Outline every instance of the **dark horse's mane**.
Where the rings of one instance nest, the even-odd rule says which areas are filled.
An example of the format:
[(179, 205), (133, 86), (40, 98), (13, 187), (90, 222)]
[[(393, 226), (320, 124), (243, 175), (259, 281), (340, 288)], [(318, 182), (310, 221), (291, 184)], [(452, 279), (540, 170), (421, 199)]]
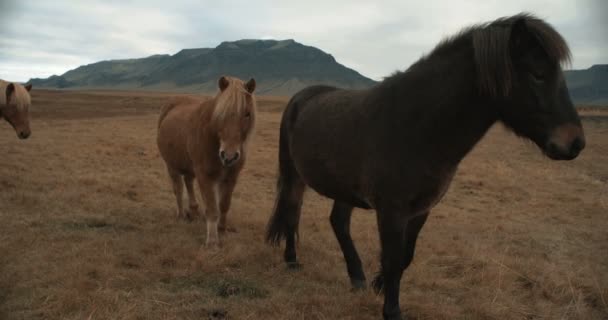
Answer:
[(398, 72), (386, 78), (383, 82), (389, 84), (397, 82), (410, 71), (436, 57), (453, 52), (454, 47), (472, 45), (477, 76), (477, 83), (479, 92), (493, 97), (500, 96), (507, 96), (511, 90), (513, 78), (513, 67), (510, 52), (510, 44), (511, 32), (516, 22), (523, 22), (527, 30), (544, 50), (551, 62), (558, 62), (562, 64), (570, 64), (571, 56), (570, 49), (561, 35), (549, 24), (529, 13), (522, 13), (514, 16), (500, 18), (491, 22), (475, 25), (464, 29), (455, 35), (445, 39), (441, 42), (427, 55), (422, 57), (407, 70), (403, 72)]

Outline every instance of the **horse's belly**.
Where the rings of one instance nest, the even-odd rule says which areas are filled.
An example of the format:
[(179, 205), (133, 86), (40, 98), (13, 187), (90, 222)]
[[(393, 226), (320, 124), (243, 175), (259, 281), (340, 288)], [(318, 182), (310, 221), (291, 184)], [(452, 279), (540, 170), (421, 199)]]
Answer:
[(359, 125), (361, 121), (352, 107), (345, 105), (326, 105), (315, 100), (300, 108), (297, 120), (292, 126), (289, 136), (289, 146), (290, 154), (297, 170), (303, 181), (310, 187), (319, 193), (327, 197), (362, 208), (369, 208), (367, 189), (361, 183), (364, 179), (363, 164), (369, 156), (368, 151), (371, 147), (363, 141), (369, 139), (370, 132)]
[(309, 179), (309, 177), (302, 177), (307, 186), (308, 186), (320, 194), (331, 199), (351, 205), (355, 207), (366, 209), (372, 208), (371, 204), (367, 201), (365, 197), (355, 191), (354, 188), (349, 188), (335, 181), (330, 181), (330, 179), (323, 179), (323, 181), (313, 180)]
[(180, 137), (174, 137), (161, 131), (158, 142), (159, 153), (165, 162), (171, 169), (179, 171), (183, 174), (192, 174), (192, 165), (185, 143), (182, 142), (186, 140)]
[(361, 191), (362, 189), (358, 181), (360, 181), (360, 172), (351, 172), (348, 164), (335, 163), (335, 159), (323, 161), (313, 156), (311, 158), (310, 153), (299, 154), (301, 155), (294, 157), (294, 163), (297, 171), (305, 184), (323, 196), (361, 208), (370, 208), (370, 205)]

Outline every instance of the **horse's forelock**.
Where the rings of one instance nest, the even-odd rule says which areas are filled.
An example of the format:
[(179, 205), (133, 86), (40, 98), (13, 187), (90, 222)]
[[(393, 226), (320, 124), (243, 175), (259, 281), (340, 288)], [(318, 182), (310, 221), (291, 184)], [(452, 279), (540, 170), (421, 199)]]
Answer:
[(535, 37), (547, 55), (553, 62), (557, 62), (563, 65), (570, 65), (572, 57), (570, 49), (564, 38), (550, 25), (544, 21), (533, 16), (528, 15), (526, 21), (528, 29)]
[(517, 23), (523, 22), (525, 29), (538, 43), (553, 62), (564, 64), (570, 63), (571, 59), (570, 49), (561, 35), (550, 25), (530, 14), (523, 13), (515, 16), (498, 19), (489, 23), (471, 28), (478, 79), (478, 84), (480, 92), (494, 97), (499, 96), (509, 96), (513, 83), (513, 66), (511, 58), (510, 43), (513, 27)]
[(16, 103), (18, 110), (22, 111), (26, 111), (29, 107), (31, 104), (31, 97), (29, 93), (25, 88), (24, 86), (20, 85), (15, 85), (15, 92), (14, 94), (16, 99)]
[(219, 122), (223, 121), (228, 117), (234, 115), (238, 116), (243, 115), (246, 111), (247, 104), (251, 103), (254, 109), (255, 107), (255, 100), (252, 94), (247, 91), (244, 86), (244, 82), (236, 78), (226, 77), (229, 82), (228, 86), (217, 94), (212, 119)]
[[(17, 109), (20, 111), (24, 111), (28, 109), (31, 104), (31, 97), (27, 89), (23, 85), (12, 82), (14, 89), (11, 95), (11, 103), (16, 105)], [(0, 80), (2, 85), (0, 85), (0, 89), (2, 90), (2, 101), (6, 100), (7, 98), (5, 94), (7, 86), (11, 84), (11, 83)]]

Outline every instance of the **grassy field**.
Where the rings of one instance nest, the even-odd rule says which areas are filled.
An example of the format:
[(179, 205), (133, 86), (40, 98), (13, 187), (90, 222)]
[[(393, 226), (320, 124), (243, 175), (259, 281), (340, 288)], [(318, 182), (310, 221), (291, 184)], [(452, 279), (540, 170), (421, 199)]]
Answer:
[[(32, 137), (20, 142), (7, 122), (0, 123), (0, 301), (0, 319), (380, 319), (382, 298), (369, 291), (351, 293), (343, 259), (328, 220), (331, 202), (310, 191), (306, 195), (300, 232), (299, 255), (304, 267), (300, 272), (287, 271), (282, 261), (282, 250), (263, 243), (263, 232), (273, 204), (277, 162), (277, 135), (284, 98), (260, 98), (259, 122), (247, 164), (236, 189), (229, 221), (239, 232), (224, 235), (222, 252), (209, 252), (199, 249), (205, 240), (204, 221), (184, 222), (174, 220), (174, 197), (155, 143), (157, 111), (172, 95), (130, 92), (69, 92), (33, 90)], [(570, 162), (553, 162), (543, 157), (535, 146), (516, 137), (497, 124), (462, 164), (446, 197), (433, 211), (420, 237), (414, 262), (403, 276), (401, 306), (412, 319), (608, 319), (608, 112), (592, 109), (584, 121), (588, 144), (580, 157)], [(369, 279), (378, 269), (379, 246), (374, 212), (361, 210), (354, 213), (352, 231)]]

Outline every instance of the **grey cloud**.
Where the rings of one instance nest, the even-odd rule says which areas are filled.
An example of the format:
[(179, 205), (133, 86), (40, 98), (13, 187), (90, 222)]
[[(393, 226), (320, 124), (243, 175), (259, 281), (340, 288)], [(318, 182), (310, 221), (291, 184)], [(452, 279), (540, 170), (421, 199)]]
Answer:
[(302, 43), (315, 46), (334, 55), (338, 61), (378, 80), (396, 70), (403, 70), (433, 48), (444, 37), (455, 33), (463, 27), (523, 11), (530, 11), (546, 19), (562, 33), (571, 45), (574, 57), (573, 68), (588, 68), (591, 64), (608, 62), (608, 49), (606, 43), (608, 2), (601, 0), (569, 1), (540, 0), (436, 1), (409, 1), (387, 0), (379, 2), (310, 0), (305, 2), (267, 1), (143, 1), (103, 0), (83, 1), (57, 0), (53, 1), (3, 0), (0, 5), (0, 78), (23, 80), (33, 77), (44, 77), (99, 60), (142, 57), (154, 54), (172, 54), (184, 48), (203, 47), (214, 47), (222, 41), (267, 37), (278, 39), (292, 38)]

